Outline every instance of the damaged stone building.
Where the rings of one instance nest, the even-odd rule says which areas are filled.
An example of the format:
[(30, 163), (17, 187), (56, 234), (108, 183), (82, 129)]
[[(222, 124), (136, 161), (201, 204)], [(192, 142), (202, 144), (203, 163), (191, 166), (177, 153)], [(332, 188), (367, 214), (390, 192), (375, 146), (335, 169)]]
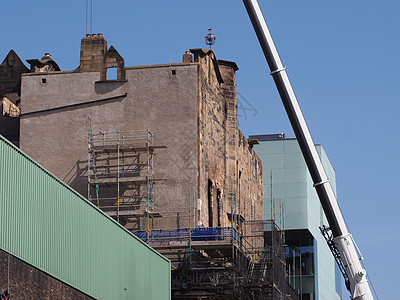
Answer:
[[(31, 68), (22, 71), (19, 143), (22, 150), (113, 218), (171, 260), (173, 268), (172, 277), (173, 299), (198, 299), (212, 295), (213, 299), (273, 299), (277, 290), (286, 299), (296, 299), (293, 291), (286, 282), (284, 266), (277, 261), (283, 262), (282, 231), (273, 224), (263, 222), (262, 162), (253, 149), (256, 140), (248, 140), (238, 127), (238, 111), (236, 81), (237, 63), (217, 59), (212, 49), (192, 49), (184, 54), (181, 63), (127, 67), (123, 58), (113, 46), (109, 47), (102, 34), (88, 34), (81, 40), (80, 65), (76, 70), (61, 71), (49, 54), (39, 60), (29, 60)], [(269, 242), (265, 241), (264, 230), (275, 232)], [(271, 260), (271, 254), (275, 253), (276, 261)], [(281, 278), (279, 284), (275, 281), (274, 276)]]
[(43, 72), (60, 71), (60, 69), (56, 63), (51, 59), (51, 55), (47, 52), (41, 60), (35, 59), (26, 61), (31, 64), (31, 69), (29, 70), (18, 56), (14, 50), (10, 50), (6, 57), (0, 65), (0, 108), (1, 112), (0, 117), (0, 134), (18, 146), (19, 145), (20, 125), (20, 118), (21, 86), (21, 80), (22, 74), (33, 72)]
[(20, 111), (19, 106), (20, 102), (21, 82), (21, 75), (29, 71), (13, 49), (10, 51), (0, 65), (0, 111), (1, 109), (0, 118), (0, 134), (4, 136), (13, 143), (18, 146), (19, 142), (19, 117)]
[[(152, 176), (153, 182), (152, 207), (138, 201), (127, 202), (133, 207), (122, 207), (122, 199), (125, 195), (120, 194), (120, 209), (117, 213), (110, 208), (110, 214), (115, 218), (118, 213), (120, 222), (132, 229), (141, 229), (142, 219), (147, 207), (152, 228), (177, 228), (189, 226), (189, 212), (193, 215), (192, 226), (222, 227), (231, 225), (232, 197), (239, 203), (236, 212), (242, 220), (262, 219), (262, 170), (261, 163), (252, 146), (238, 128), (235, 72), (238, 68), (234, 62), (218, 61), (212, 50), (193, 49), (185, 55), (182, 63), (174, 64), (131, 67), (125, 67), (123, 59), (112, 45), (108, 50), (106, 39), (100, 34), (82, 38), (80, 66), (77, 70), (60, 72), (32, 72), (22, 76), (21, 148), (40, 163), (83, 195), (88, 196), (88, 133), (134, 132), (148, 130), (153, 138), (149, 151), (154, 152), (151, 174), (143, 174), (139, 168), (146, 169), (147, 162), (139, 158), (135, 174), (128, 169), (120, 172), (121, 190), (124, 185), (135, 184), (135, 176), (142, 178)], [(100, 157), (97, 162), (97, 177), (106, 176), (111, 167), (99, 166)], [(108, 79), (108, 73), (112, 67), (117, 69), (117, 79)], [(118, 206), (118, 198), (114, 203), (108, 202), (108, 206)], [(103, 194), (111, 197), (112, 192), (108, 191)], [(127, 158), (120, 156), (127, 166)], [(108, 198), (100, 196), (99, 207), (102, 207), (101, 198)], [(146, 194), (148, 188), (141, 188)]]

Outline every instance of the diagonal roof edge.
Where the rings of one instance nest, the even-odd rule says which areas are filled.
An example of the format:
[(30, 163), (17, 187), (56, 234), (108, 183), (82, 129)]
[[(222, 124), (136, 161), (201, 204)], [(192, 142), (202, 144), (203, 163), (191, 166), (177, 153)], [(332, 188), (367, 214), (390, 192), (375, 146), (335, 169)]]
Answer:
[(239, 68), (235, 62), (231, 61), (223, 60), (219, 59), (218, 62), (219, 65), (227, 66), (233, 68), (235, 72), (239, 70)]
[(0, 66), (4, 66), (7, 65), (7, 61), (10, 56), (14, 55), (18, 62), (19, 62), (21, 66), (25, 67), (27, 73), (28, 71), (29, 73), (29, 67), (28, 69), (22, 60), (18, 55), (12, 48), (5, 57), (3, 61), (0, 64)]
[(200, 56), (202, 57), (206, 55), (211, 55), (211, 58), (213, 62), (215, 72), (219, 83), (224, 83), (221, 73), (219, 68), (218, 61), (214, 52), (212, 51), (214, 50), (208, 49), (197, 48), (195, 49), (189, 49), (191, 53), (193, 53), (195, 56), (195, 62), (196, 60), (196, 56)]

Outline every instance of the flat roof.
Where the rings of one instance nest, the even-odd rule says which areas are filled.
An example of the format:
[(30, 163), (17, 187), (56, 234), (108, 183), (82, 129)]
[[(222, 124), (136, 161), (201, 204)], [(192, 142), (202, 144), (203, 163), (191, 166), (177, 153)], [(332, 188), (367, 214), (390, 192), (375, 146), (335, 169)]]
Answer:
[(264, 141), (276, 140), (287, 139), (285, 134), (283, 133), (279, 133), (275, 134), (269, 134), (255, 135), (251, 135), (250, 134), (249, 139), (253, 140)]

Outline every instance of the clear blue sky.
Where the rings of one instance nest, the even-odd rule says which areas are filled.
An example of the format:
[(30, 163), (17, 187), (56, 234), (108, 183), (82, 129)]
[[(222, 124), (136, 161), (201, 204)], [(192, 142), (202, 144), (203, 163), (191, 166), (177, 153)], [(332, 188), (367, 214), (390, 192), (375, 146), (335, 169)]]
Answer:
[[(400, 68), (400, 17), (400, 2), (396, 0), (370, 1), (260, 0), (260, 4), (297, 95), (315, 142), (323, 145), (336, 169), (337, 177), (338, 199), (350, 229), (366, 259), (365, 264), (381, 299), (396, 299), (397, 293), (399, 261), (395, 257), (400, 248), (399, 201), (397, 190), (400, 168), (399, 158)], [(293, 134), (242, 2), (238, 0), (168, 1), (94, 0), (93, 31), (104, 33), (109, 45), (114, 45), (124, 58), (127, 66), (166, 63), (179, 61), (181, 53), (190, 48), (205, 47), (204, 37), (211, 26), (218, 40), (213, 49), (218, 58), (235, 61), (238, 65), (238, 90), (245, 99), (240, 102), (246, 110), (241, 114), (240, 125), (246, 135), (284, 132), (289, 135)], [(58, 1), (38, 0), (2, 1), (2, 19), (0, 60), (13, 48), (23, 60), (42, 57), (45, 52), (50, 52), (63, 70), (71, 70), (79, 65), (80, 40), (85, 34), (85, 0)]]

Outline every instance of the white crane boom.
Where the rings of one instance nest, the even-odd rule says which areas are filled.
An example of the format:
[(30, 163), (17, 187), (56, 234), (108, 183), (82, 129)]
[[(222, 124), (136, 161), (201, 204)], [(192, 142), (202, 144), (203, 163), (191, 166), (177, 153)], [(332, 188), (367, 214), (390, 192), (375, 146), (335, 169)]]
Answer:
[(374, 300), (366, 276), (366, 272), (361, 264), (354, 240), (348, 230), (338, 204), (334, 193), (317, 152), (313, 141), (285, 69), (282, 63), (260, 8), (258, 4), (257, 0), (243, 0), (245, 6), (263, 51), (287, 114), (295, 134), (314, 184), (315, 188), (328, 221), (332, 232), (332, 241), (327, 240), (332, 251), (344, 274), (352, 299), (357, 300)]

